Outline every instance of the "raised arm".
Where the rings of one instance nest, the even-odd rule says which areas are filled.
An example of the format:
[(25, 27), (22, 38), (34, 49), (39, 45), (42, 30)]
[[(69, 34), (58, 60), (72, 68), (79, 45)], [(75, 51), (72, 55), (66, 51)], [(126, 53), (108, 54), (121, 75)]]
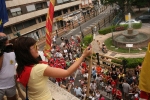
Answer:
[(88, 56), (92, 53), (92, 49), (89, 47), (87, 47), (84, 51), (81, 57), (75, 62), (66, 70), (58, 68), (48, 67), (46, 68), (43, 75), (46, 76), (54, 77), (57, 78), (66, 77), (72, 74), (79, 66), (84, 59), (84, 58)]

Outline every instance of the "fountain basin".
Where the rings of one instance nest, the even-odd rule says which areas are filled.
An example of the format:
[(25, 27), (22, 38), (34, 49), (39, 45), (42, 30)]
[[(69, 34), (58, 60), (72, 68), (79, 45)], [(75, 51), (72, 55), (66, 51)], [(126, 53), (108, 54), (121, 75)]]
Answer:
[(126, 45), (127, 44), (133, 44), (133, 48), (139, 48), (146, 47), (147, 46), (149, 41), (150, 41), (150, 35), (145, 33), (140, 33), (136, 31), (132, 31), (134, 32), (132, 34), (128, 34), (125, 30), (124, 32), (119, 34), (119, 35), (114, 36), (113, 40), (113, 44), (117, 47), (123, 48), (127, 48)]

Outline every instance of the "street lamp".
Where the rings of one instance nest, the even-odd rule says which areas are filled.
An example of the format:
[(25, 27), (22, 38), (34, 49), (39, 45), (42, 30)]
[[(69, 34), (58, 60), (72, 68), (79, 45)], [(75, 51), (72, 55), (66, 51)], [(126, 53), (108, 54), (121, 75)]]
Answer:
[(85, 15), (86, 11), (82, 11), (83, 16), (86, 23), (86, 20)]
[(56, 30), (56, 37), (58, 38), (59, 37), (58, 34), (58, 30)]
[(80, 27), (80, 30), (81, 34), (83, 40), (84, 36), (84, 35), (81, 28), (80, 21), (78, 19), (78, 23)]
[(74, 29), (73, 19), (71, 22)]
[(97, 27), (95, 26), (94, 26), (94, 31), (95, 35), (97, 31)]

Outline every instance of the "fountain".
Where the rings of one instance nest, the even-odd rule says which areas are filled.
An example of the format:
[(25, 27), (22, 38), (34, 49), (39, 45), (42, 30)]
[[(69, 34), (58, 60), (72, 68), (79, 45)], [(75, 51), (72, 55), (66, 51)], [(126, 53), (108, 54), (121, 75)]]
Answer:
[(146, 47), (150, 39), (150, 36), (149, 35), (145, 33), (141, 33), (135, 30), (131, 27), (131, 20), (130, 22), (131, 17), (130, 12), (128, 16), (129, 20), (129, 28), (118, 35), (114, 36), (113, 40), (113, 44), (117, 47), (126, 48), (126, 44), (133, 44), (133, 48), (139, 48)]

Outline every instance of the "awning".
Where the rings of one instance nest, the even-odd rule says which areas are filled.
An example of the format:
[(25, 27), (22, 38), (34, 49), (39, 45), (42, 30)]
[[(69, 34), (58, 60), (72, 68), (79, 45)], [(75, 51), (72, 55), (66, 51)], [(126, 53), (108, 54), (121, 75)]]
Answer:
[(67, 17), (62, 20), (67, 22), (68, 21), (74, 20), (73, 19), (73, 17)]
[(88, 7), (93, 8), (94, 6), (89, 5), (91, 6)]
[(57, 21), (63, 20), (63, 17), (60, 17), (56, 18), (56, 22)]

